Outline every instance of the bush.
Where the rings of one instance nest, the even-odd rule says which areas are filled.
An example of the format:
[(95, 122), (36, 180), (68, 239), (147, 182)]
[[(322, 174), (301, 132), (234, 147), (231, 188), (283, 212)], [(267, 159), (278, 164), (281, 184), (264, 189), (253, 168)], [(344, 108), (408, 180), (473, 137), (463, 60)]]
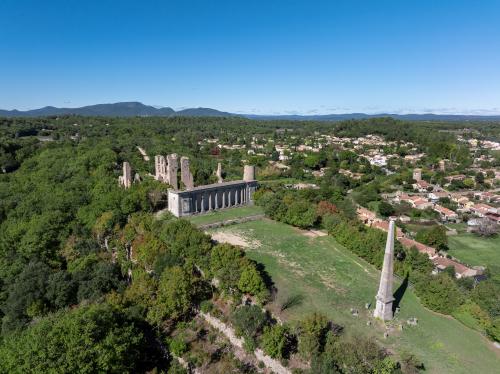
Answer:
[(286, 326), (280, 325), (275, 325), (271, 327), (266, 326), (263, 333), (262, 337), (261, 346), (265, 353), (271, 357), (280, 359), (284, 358), (289, 357), (290, 349), (290, 335), (289, 330)]
[(168, 343), (169, 348), (172, 353), (177, 356), (180, 357), (188, 350), (188, 346), (184, 340), (180, 337), (176, 337), (172, 338)]
[(298, 349), (299, 353), (304, 359), (309, 360), (315, 355), (321, 352), (325, 343), (326, 335), (328, 331), (329, 323), (326, 317), (318, 313), (314, 313), (300, 322), (299, 328), (300, 332), (298, 338)]
[(422, 274), (417, 274), (414, 277), (414, 282), (417, 293), (423, 304), (432, 310), (446, 314), (450, 314), (458, 308), (462, 302), (463, 298), (455, 282), (446, 274), (442, 273), (435, 276)]
[(255, 305), (248, 306), (243, 306), (238, 308), (232, 313), (231, 317), (231, 321), (235, 329), (237, 334), (241, 336), (254, 337), (254, 338), (261, 333), (264, 327), (268, 322), (267, 316), (261, 309), (261, 308)]

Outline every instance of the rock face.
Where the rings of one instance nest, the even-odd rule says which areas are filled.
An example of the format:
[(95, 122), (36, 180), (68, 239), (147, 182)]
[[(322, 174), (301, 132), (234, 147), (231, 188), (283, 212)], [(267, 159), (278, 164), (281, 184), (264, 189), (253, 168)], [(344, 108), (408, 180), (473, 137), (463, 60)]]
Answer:
[(393, 314), (392, 307), (394, 299), (393, 294), (393, 277), (394, 255), (394, 238), (395, 224), (393, 218), (390, 221), (384, 256), (384, 260), (378, 292), (376, 296), (376, 306), (374, 316), (385, 321), (393, 319)]
[(194, 188), (194, 185), (193, 176), (190, 171), (189, 166), (190, 166), (190, 162), (188, 157), (181, 157), (181, 180), (187, 190), (190, 190)]
[(130, 188), (132, 183), (132, 171), (129, 163), (124, 161), (123, 166), (123, 175), (119, 177), (118, 182), (119, 180), (119, 184), (125, 188)]
[(218, 183), (222, 183), (223, 182), (222, 173), (222, 166), (220, 162), (219, 161), (217, 168), (216, 174), (218, 181)]
[(244, 171), (243, 180), (246, 181), (251, 181), (255, 180), (255, 166), (251, 165), (245, 165), (244, 167)]

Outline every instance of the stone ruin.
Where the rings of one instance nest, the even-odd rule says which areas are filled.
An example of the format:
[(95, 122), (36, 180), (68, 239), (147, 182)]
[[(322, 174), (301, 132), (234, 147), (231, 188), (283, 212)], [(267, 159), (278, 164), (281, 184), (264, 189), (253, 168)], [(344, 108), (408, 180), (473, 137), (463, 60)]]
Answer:
[(177, 154), (174, 153), (167, 156), (167, 177), (166, 182), (171, 185), (174, 189), (178, 189), (178, 180), (177, 176), (178, 166), (178, 158)]
[(255, 180), (255, 166), (251, 165), (245, 165), (244, 167), (243, 180), (249, 182), (247, 181), (251, 181)]
[(190, 162), (188, 157), (181, 157), (181, 181), (184, 185), (186, 190), (192, 190), (194, 187), (194, 182), (192, 173), (190, 171)]
[(222, 183), (223, 182), (222, 171), (222, 166), (220, 162), (219, 162), (217, 166), (216, 174), (218, 181), (218, 183)]
[(178, 157), (176, 153), (165, 156), (161, 155), (155, 155), (155, 179), (164, 183), (171, 185), (174, 189), (178, 189), (178, 180), (177, 176), (178, 168)]
[(406, 322), (408, 325), (413, 326), (417, 326), (418, 322), (418, 319), (415, 317), (411, 317), (413, 318), (409, 318)]
[(251, 166), (245, 166), (243, 180), (222, 182), (194, 187), (193, 182), (193, 177), (189, 170), (189, 158), (181, 157), (181, 179), (186, 188), (185, 190), (171, 189), (168, 192), (168, 209), (176, 217), (186, 216), (194, 214), (201, 214), (206, 212), (238, 206), (249, 205), (253, 205), (253, 196), (258, 184), (255, 178), (255, 167)]
[(130, 188), (132, 183), (132, 171), (129, 163), (125, 161), (123, 164), (123, 175), (118, 178), (119, 185), (124, 187), (125, 188)]

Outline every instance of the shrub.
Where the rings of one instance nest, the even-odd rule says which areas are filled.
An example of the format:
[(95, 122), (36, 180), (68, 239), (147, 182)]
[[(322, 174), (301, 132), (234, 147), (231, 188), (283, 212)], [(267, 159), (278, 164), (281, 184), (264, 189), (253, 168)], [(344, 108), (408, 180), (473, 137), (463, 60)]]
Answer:
[(288, 357), (290, 352), (290, 335), (289, 330), (286, 326), (282, 325), (275, 325), (271, 327), (266, 326), (263, 333), (262, 338), (261, 344), (262, 348), (266, 354), (273, 358), (279, 358), (279, 359)]
[(241, 336), (255, 337), (262, 332), (262, 330), (268, 321), (267, 315), (261, 310), (261, 308), (255, 305), (251, 305), (249, 306), (243, 306), (238, 308), (232, 313), (231, 317), (231, 321), (236, 330), (236, 333)]
[(188, 349), (188, 345), (186, 343), (182, 338), (177, 336), (171, 339), (170, 340), (168, 344), (170, 351), (175, 355), (179, 357), (183, 355)]

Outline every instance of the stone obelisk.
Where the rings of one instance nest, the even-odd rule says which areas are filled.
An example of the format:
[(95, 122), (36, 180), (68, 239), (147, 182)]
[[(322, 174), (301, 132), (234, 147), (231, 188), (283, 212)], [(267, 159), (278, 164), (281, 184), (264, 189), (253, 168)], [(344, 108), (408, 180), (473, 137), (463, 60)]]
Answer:
[(394, 300), (393, 293), (393, 278), (394, 256), (394, 237), (395, 225), (394, 220), (391, 219), (389, 223), (389, 227), (386, 245), (385, 249), (383, 267), (378, 292), (376, 296), (376, 307), (374, 312), (374, 316), (383, 320), (391, 320), (393, 317), (392, 305)]

